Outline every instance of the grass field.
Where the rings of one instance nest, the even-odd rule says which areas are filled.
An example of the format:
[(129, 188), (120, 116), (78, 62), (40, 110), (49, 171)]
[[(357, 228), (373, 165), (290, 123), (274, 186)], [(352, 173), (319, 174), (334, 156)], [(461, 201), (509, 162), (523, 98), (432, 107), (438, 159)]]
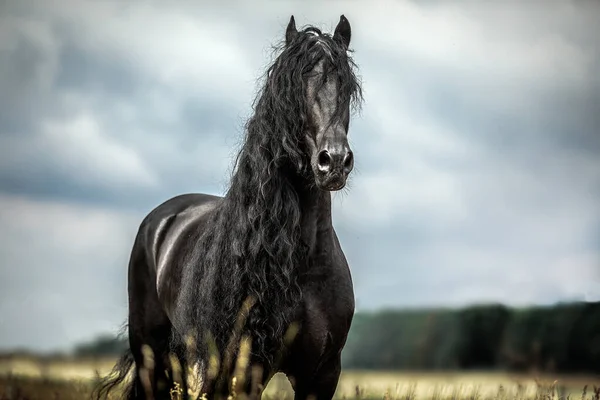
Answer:
[[(581, 399), (584, 386), (588, 386), (586, 398), (594, 399), (594, 384), (600, 386), (600, 377), (584, 376), (558, 376), (542, 375), (538, 376), (503, 373), (473, 372), (474, 373), (390, 372), (344, 371), (335, 397), (341, 399), (469, 399), (564, 398)], [(100, 374), (108, 373), (115, 360), (58, 360), (42, 362), (36, 358), (20, 358), (0, 360), (0, 400), (17, 399), (63, 399), (68, 400), (87, 399), (97, 370)], [(266, 388), (264, 398), (273, 399), (293, 399), (293, 391), (284, 375), (276, 375)]]

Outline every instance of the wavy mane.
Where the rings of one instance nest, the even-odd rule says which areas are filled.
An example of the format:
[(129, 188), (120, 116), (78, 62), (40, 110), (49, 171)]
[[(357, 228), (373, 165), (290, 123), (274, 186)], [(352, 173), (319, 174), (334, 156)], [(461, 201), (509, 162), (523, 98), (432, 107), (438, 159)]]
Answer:
[(255, 302), (247, 317), (244, 332), (252, 336), (252, 353), (259, 356), (266, 363), (273, 363), (270, 352), (281, 345), (282, 338), (291, 320), (291, 311), (302, 298), (297, 269), (306, 258), (307, 248), (301, 240), (301, 207), (299, 191), (311, 184), (308, 172), (309, 160), (304, 147), (304, 137), (308, 124), (305, 81), (303, 75), (310, 71), (323, 58), (326, 70), (337, 76), (339, 83), (338, 118), (347, 105), (357, 106), (361, 98), (361, 89), (354, 72), (355, 64), (343, 45), (314, 27), (309, 27), (300, 32), (296, 39), (287, 46), (279, 44), (280, 54), (266, 72), (264, 85), (253, 103), (254, 113), (246, 124), (243, 145), (237, 157), (229, 189), (212, 216), (212, 220), (190, 253), (188, 265), (182, 276), (182, 288), (178, 302), (185, 320), (179, 322), (194, 332), (198, 346), (196, 357), (200, 360), (206, 359), (205, 334), (209, 332), (221, 353), (225, 350), (243, 301), (251, 295)]

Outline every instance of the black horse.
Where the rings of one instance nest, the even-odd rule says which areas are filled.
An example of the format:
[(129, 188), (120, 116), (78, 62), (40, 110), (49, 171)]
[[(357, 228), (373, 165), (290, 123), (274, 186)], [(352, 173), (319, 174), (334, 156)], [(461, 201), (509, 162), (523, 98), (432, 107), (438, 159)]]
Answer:
[(224, 197), (201, 194), (187, 194), (170, 199), (150, 212), (141, 224), (130, 257), (128, 277), (129, 309), (128, 323), (130, 348), (96, 392), (99, 398), (124, 380), (133, 366), (133, 378), (125, 389), (125, 397), (132, 399), (167, 399), (173, 390), (205, 395), (205, 398), (224, 398), (234, 390), (241, 396), (260, 399), (261, 391), (275, 373), (280, 371), (287, 375), (295, 391), (295, 399), (331, 399), (337, 386), (341, 368), (341, 355), (353, 317), (355, 304), (350, 270), (332, 224), (331, 192), (343, 189), (355, 162), (347, 140), (351, 111), (362, 102), (362, 92), (349, 51), (351, 26), (342, 14), (333, 36), (313, 27), (297, 30), (292, 15), (279, 55), (267, 71), (265, 84), (254, 103), (254, 114), (245, 125), (245, 140), (238, 156), (230, 187)]

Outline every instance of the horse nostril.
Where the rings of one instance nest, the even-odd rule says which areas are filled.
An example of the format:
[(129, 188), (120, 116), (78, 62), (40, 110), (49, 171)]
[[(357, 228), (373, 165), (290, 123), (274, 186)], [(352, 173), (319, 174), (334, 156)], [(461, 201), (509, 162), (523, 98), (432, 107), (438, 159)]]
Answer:
[(353, 164), (353, 155), (352, 151), (348, 151), (348, 152), (345, 157), (344, 162), (344, 169), (348, 170), (348, 169), (352, 168)]
[(323, 150), (319, 153), (318, 157), (318, 161), (317, 159), (319, 169), (323, 171), (327, 171), (330, 169), (331, 161), (331, 157), (328, 151), (327, 150)]

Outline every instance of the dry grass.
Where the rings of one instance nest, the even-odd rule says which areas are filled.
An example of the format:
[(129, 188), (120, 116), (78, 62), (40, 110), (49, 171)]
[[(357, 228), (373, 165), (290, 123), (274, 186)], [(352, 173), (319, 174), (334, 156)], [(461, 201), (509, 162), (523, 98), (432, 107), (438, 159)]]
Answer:
[[(600, 377), (572, 376), (530, 375), (503, 373), (477, 372), (468, 373), (393, 372), (343, 371), (335, 395), (336, 399), (360, 399), (409, 400), (424, 399), (447, 400), (508, 400), (527, 399), (544, 400), (565, 399), (600, 400), (600, 389), (593, 385), (600, 384)], [(111, 372), (115, 359), (64, 359), (46, 360), (21, 357), (0, 359), (0, 400), (75, 399), (89, 399), (94, 383)], [(218, 355), (211, 353), (207, 367), (207, 375), (209, 379), (215, 378), (221, 368), (233, 372), (229, 400), (244, 400), (246, 396), (237, 393), (236, 389), (242, 385), (247, 370), (251, 345), (249, 338), (241, 335), (244, 319), (253, 303), (250, 297), (244, 304), (234, 328), (228, 347), (233, 346), (224, 354), (233, 354), (233, 347), (239, 342), (239, 351), (237, 359), (218, 359)], [(294, 395), (290, 384), (284, 375), (277, 373), (265, 388), (258, 388), (263, 394), (263, 399), (293, 399)], [(172, 357), (171, 364), (175, 386), (171, 388), (171, 400), (181, 400), (196, 399), (200, 393), (182, 393), (179, 385), (182, 371), (176, 357)], [(152, 373), (154, 356), (149, 346), (143, 346), (144, 361), (140, 375), (147, 392), (152, 394), (148, 378)], [(293, 323), (284, 337), (284, 342), (291, 342), (297, 332)], [(189, 336), (189, 348), (194, 349), (193, 336)], [(198, 373), (191, 370), (187, 377), (197, 377)], [(119, 398), (117, 393), (111, 399)], [(193, 387), (193, 382), (187, 382)]]
[[(342, 374), (336, 395), (337, 399), (453, 399), (556, 399), (563, 398), (600, 400), (600, 391), (594, 392), (594, 384), (600, 383), (598, 377), (572, 376), (534, 376), (503, 373), (475, 373), (388, 372), (346, 371)], [(32, 358), (21, 358), (0, 361), (0, 400), (17, 399), (21, 400), (52, 399), (76, 400), (89, 398), (92, 383), (97, 376), (97, 372), (103, 375), (109, 372), (114, 363), (113, 359), (95, 360), (64, 360), (41, 362)], [(291, 387), (285, 376), (278, 373), (264, 390), (264, 399), (294, 399)], [(172, 398), (180, 400), (185, 398), (174, 389)], [(583, 388), (587, 385), (586, 392), (583, 396)]]

